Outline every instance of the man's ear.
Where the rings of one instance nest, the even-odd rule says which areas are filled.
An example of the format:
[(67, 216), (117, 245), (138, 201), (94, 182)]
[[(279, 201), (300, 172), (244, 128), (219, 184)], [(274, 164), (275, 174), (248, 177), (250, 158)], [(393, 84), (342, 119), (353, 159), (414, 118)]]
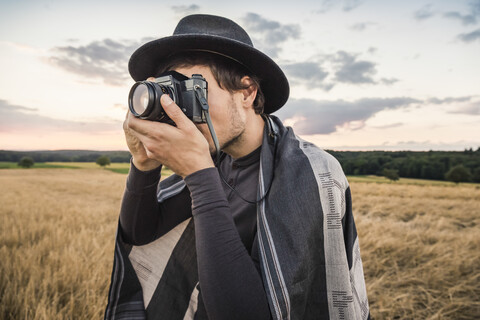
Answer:
[(245, 76), (241, 79), (241, 83), (244, 85), (245, 89), (241, 89), (242, 95), (243, 93), (243, 106), (248, 108), (252, 106), (255, 100), (257, 93), (258, 88), (257, 87), (254, 83), (249, 76)]

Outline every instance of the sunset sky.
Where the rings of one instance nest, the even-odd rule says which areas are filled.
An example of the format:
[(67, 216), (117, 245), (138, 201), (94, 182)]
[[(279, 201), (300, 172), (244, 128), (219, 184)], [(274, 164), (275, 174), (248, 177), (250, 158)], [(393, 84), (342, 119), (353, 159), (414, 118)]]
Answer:
[(76, 149), (126, 150), (121, 123), (126, 113), (128, 92), (133, 82), (128, 73), (127, 64), (131, 53), (143, 43), (161, 37), (171, 35), (179, 19), (189, 13), (204, 13), (226, 16), (243, 26), (251, 36), (255, 46), (269, 55), (282, 67), (290, 81), (291, 89), (290, 98), (285, 107), (275, 113), (299, 135), (325, 149), (349, 150), (461, 150), (480, 147), (480, 1), (395, 1), (365, 0), (233, 1), (110, 1), (28, 0), (0, 1), (0, 149), (15, 150)]

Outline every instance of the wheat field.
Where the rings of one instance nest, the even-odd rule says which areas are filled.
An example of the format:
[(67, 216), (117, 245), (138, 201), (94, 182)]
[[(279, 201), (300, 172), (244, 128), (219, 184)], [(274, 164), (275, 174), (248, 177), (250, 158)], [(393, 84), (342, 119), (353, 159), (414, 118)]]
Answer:
[[(94, 169), (0, 169), (0, 319), (99, 319), (103, 317), (112, 265), (115, 230), (126, 176), (106, 170)], [(471, 184), (413, 185), (398, 183), (373, 183), (352, 181), (351, 185), (354, 211), (359, 236), (372, 319), (480, 319), (480, 186)]]

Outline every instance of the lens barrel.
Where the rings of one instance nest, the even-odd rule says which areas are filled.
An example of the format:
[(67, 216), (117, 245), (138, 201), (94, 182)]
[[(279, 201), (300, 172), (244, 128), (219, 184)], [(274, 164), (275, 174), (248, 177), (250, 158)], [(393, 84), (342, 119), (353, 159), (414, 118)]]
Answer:
[(128, 100), (129, 108), (133, 115), (141, 119), (161, 121), (164, 117), (168, 118), (161, 105), (160, 98), (162, 94), (168, 94), (174, 100), (172, 89), (154, 82), (148, 81), (139, 81), (133, 85), (130, 91)]
[(152, 101), (152, 95), (153, 95), (149, 86), (143, 83), (139, 83), (141, 84), (136, 85), (134, 89), (133, 89), (133, 93), (131, 97), (131, 110), (134, 115), (138, 116), (142, 116), (145, 112)]

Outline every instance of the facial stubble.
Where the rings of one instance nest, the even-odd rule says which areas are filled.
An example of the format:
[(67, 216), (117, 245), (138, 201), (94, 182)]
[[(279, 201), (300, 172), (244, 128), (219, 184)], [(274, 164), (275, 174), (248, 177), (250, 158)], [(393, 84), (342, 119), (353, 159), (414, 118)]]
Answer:
[[(217, 127), (214, 126), (218, 137), (221, 150), (227, 153), (238, 145), (242, 143), (245, 130), (245, 123), (242, 119), (232, 93), (229, 101), (227, 106), (229, 118), (228, 116), (229, 125), (224, 127), (224, 131), (216, 131), (220, 128), (218, 124)], [(216, 150), (212, 140), (211, 135), (206, 125), (200, 125), (199, 128), (202, 132), (209, 142), (210, 152), (213, 156), (215, 154)]]

